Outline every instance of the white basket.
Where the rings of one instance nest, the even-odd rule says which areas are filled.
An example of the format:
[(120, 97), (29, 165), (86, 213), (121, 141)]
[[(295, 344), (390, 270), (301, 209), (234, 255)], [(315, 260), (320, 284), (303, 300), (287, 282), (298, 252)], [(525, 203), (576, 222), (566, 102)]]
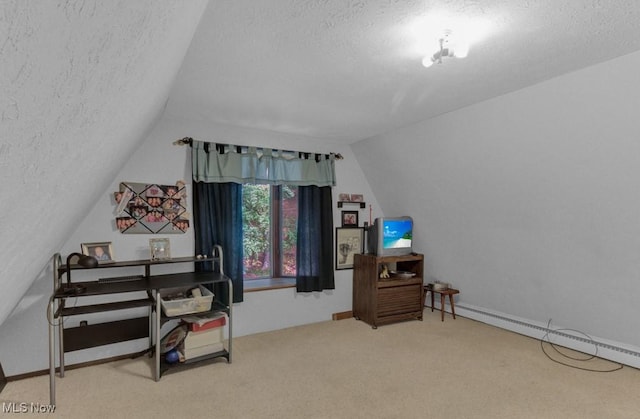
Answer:
[[(175, 293), (176, 289), (171, 289), (161, 290), (161, 304), (165, 315), (171, 317), (203, 312), (211, 310), (212, 303), (214, 295), (210, 290), (202, 286), (197, 286), (201, 290), (202, 296), (198, 297), (192, 297), (180, 299), (165, 300), (162, 295), (167, 295)], [(178, 289), (177, 291), (187, 291), (190, 289)]]
[(435, 282), (431, 284), (434, 291), (439, 291), (446, 290), (449, 288), (449, 284), (447, 283), (445, 283)]

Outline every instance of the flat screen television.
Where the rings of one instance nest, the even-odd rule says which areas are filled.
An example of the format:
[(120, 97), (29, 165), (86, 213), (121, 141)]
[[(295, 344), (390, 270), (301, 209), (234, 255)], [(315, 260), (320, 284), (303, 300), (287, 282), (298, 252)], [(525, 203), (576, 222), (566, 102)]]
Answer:
[(392, 256), (407, 255), (413, 252), (412, 246), (413, 232), (413, 221), (411, 217), (406, 216), (400, 217), (384, 217), (376, 218), (373, 224), (368, 230), (367, 242), (368, 244), (367, 249), (368, 253), (380, 256)]

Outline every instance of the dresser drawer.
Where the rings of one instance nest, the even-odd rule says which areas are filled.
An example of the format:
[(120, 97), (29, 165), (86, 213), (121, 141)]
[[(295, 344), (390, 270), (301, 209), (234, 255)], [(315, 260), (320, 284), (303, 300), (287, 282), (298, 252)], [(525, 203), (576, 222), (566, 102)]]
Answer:
[(422, 300), (421, 295), (422, 288), (421, 284), (413, 284), (403, 286), (382, 288), (378, 290), (378, 302), (377, 313), (379, 317), (410, 312), (421, 311)]

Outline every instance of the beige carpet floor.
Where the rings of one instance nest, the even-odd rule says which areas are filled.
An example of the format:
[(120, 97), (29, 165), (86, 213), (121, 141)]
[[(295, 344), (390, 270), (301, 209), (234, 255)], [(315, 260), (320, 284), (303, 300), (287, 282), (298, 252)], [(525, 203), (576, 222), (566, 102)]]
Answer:
[[(628, 367), (612, 372), (592, 372), (561, 365), (550, 360), (543, 352), (539, 341), (464, 318), (440, 320), (439, 314), (425, 310), (425, 321), (410, 321), (380, 327), (376, 330), (356, 319), (325, 322), (237, 338), (234, 342), (233, 364), (221, 361), (164, 375), (158, 383), (151, 378), (151, 361), (145, 357), (70, 370), (63, 379), (57, 378), (57, 402), (55, 416), (63, 418), (280, 418), (537, 418), (640, 418), (640, 370)], [(7, 408), (49, 403), (48, 375), (10, 382), (0, 394), (4, 415), (9, 416)], [(570, 361), (582, 369), (613, 370), (616, 364), (597, 358), (589, 361)], [(19, 417), (42, 417), (42, 414), (19, 414)]]

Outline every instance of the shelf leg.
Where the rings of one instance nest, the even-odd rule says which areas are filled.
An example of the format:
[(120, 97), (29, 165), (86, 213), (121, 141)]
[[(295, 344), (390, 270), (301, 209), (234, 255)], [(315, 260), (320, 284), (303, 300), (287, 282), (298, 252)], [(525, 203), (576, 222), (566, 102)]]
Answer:
[(64, 328), (63, 324), (64, 318), (61, 314), (58, 320), (58, 331), (59, 353), (59, 374), (61, 378), (64, 377), (64, 338), (63, 334)]
[(160, 341), (161, 307), (161, 303), (160, 296), (158, 290), (154, 291), (156, 305), (155, 316), (154, 318), (155, 322), (155, 331), (154, 335), (155, 349), (155, 381), (160, 381), (160, 355), (161, 357), (160, 348)]
[[(150, 304), (149, 307), (148, 313), (149, 319), (149, 323), (148, 327), (149, 333), (149, 348), (153, 348), (153, 335), (154, 331), (153, 312), (153, 308)], [(148, 356), (152, 358), (153, 354), (152, 351), (149, 351)]]
[(52, 297), (49, 302), (48, 309), (49, 333), (49, 362), (50, 396), (50, 405), (55, 405), (55, 338), (54, 313), (55, 299)]
[(233, 312), (232, 314), (233, 308), (233, 285), (231, 280), (229, 278), (228, 282), (229, 296), (228, 294), (229, 302), (228, 337), (228, 363), (232, 363), (232, 326)]

